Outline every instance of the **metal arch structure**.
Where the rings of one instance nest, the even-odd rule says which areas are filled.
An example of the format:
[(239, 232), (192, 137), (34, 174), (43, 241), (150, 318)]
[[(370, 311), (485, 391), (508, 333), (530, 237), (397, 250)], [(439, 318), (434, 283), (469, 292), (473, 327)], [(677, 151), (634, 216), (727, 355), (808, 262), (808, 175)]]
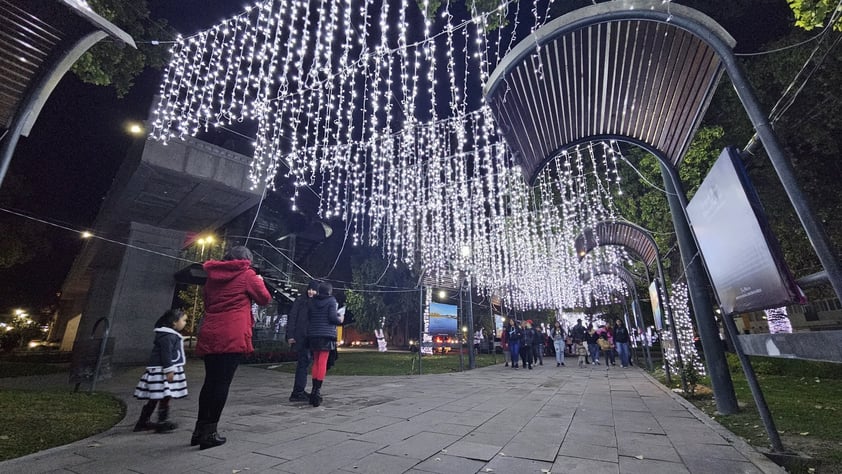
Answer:
[[(707, 274), (697, 256), (698, 250), (686, 216), (687, 197), (676, 171), (708, 106), (720, 77), (726, 72), (792, 204), (837, 296), (842, 298), (842, 269), (826, 234), (797, 183), (793, 169), (733, 52), (734, 40), (719, 24), (697, 10), (660, 0), (616, 0), (582, 8), (549, 22), (524, 40), (501, 61), (485, 86), (485, 97), (501, 133), (511, 149), (527, 181), (532, 184), (547, 161), (578, 143), (610, 138), (640, 145), (660, 161), (694, 312), (709, 367), (718, 410), (727, 415), (738, 411), (733, 385), (719, 340), (718, 329), (706, 288)], [(774, 450), (782, 451), (777, 432), (766, 425)]]
[(580, 261), (591, 251), (598, 246), (611, 245), (619, 245), (626, 248), (637, 256), (648, 268), (659, 259), (659, 251), (652, 237), (646, 230), (635, 224), (621, 220), (604, 220), (597, 223), (592, 227), (583, 230), (581, 234), (576, 238), (574, 244), (575, 250)]
[(584, 7), (562, 16), (539, 28), (504, 57), (491, 75), (485, 89), (486, 100), (501, 132), (528, 182), (533, 184), (545, 164), (568, 148), (582, 143), (608, 139), (632, 143), (652, 153), (660, 162), (698, 328), (706, 356), (718, 410), (724, 414), (737, 413), (738, 405), (713, 309), (706, 288), (707, 275), (699, 260), (694, 258), (698, 251), (685, 212), (687, 201), (677, 170), (708, 106), (721, 76), (728, 67), (735, 41), (722, 27), (705, 15), (693, 9), (657, 0), (617, 0)]
[(838, 298), (842, 299), (842, 267), (821, 224), (812, 211), (797, 181), (792, 167), (733, 52), (734, 40), (718, 23), (697, 10), (670, 2), (654, 0), (616, 0), (582, 8), (553, 20), (519, 43), (498, 65), (489, 78), (484, 92), (499, 128), (514, 154), (527, 181), (533, 183), (546, 163), (562, 151), (578, 143), (608, 138), (642, 144), (661, 161), (662, 167), (678, 194), (682, 215), (687, 203), (676, 171), (707, 108), (722, 74), (727, 73), (767, 153)]
[(697, 11), (675, 4), (643, 0), (622, 0), (602, 3), (577, 10), (553, 20), (519, 43), (500, 63), (489, 78), (485, 94), (507, 141), (520, 162), (525, 178), (532, 184), (547, 161), (572, 144), (596, 137), (626, 137), (649, 144), (676, 167), (685, 154), (723, 73), (722, 61), (714, 48), (696, 34), (671, 20), (680, 16), (698, 24), (730, 48), (736, 41), (713, 20)]
[[(640, 301), (635, 282), (634, 275), (627, 269), (616, 265), (602, 264), (593, 269), (591, 272), (585, 272), (580, 276), (584, 284), (598, 274), (610, 274), (618, 276), (626, 285), (630, 290), (634, 305), (636, 305), (634, 312), (636, 317), (635, 324), (637, 328), (642, 330), (645, 326), (640, 313)], [(644, 344), (644, 350), (647, 366), (650, 370), (653, 368), (651, 356), (648, 346)], [(668, 369), (665, 374), (669, 383), (670, 376)], [(626, 315), (629, 311), (626, 307)], [(626, 326), (629, 327), (627, 319)]]
[(594, 267), (590, 271), (582, 272), (581, 277), (582, 283), (586, 283), (595, 277), (604, 274), (617, 276), (628, 288), (632, 289), (636, 288), (634, 276), (628, 269), (617, 265), (603, 263)]
[[(678, 339), (678, 330), (672, 310), (672, 304), (664, 275), (664, 267), (661, 261), (661, 254), (651, 233), (639, 226), (626, 221), (600, 221), (590, 228), (584, 229), (574, 243), (579, 261), (582, 261), (591, 250), (604, 245), (620, 245), (630, 250), (639, 257), (648, 268), (655, 262), (658, 272), (658, 277), (663, 285), (664, 303), (670, 326), (670, 332), (679, 366), (684, 364)], [(629, 275), (627, 279), (622, 280), (633, 289), (637, 300), (637, 288), (630, 272), (626, 269), (612, 264), (608, 270), (616, 275)], [(687, 387), (687, 377), (681, 370), (681, 385), (686, 391)], [(598, 266), (599, 273), (607, 273), (601, 270), (608, 265)]]
[(60, 80), (77, 60), (96, 43), (108, 37), (132, 47), (136, 46), (131, 36), (92, 11), (77, 0), (31, 0), (24, 2), (8, 0), (0, 0), (0, 96), (0, 121), (5, 129), (0, 148), (0, 187), (4, 179), (20, 136), (28, 136), (42, 108)]

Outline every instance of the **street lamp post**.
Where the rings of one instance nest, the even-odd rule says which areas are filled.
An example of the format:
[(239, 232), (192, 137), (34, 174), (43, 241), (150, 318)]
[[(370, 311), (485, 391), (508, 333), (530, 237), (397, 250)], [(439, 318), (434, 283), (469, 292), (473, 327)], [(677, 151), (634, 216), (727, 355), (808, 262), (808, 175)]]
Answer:
[[(199, 316), (198, 305), (198, 301), (199, 285), (195, 285), (195, 290), (192, 311), (192, 317), (190, 323), (190, 333), (191, 337), (188, 342), (188, 347), (192, 348), (195, 337), (195, 332), (196, 322)], [(200, 256), (199, 261), (203, 260), (204, 256), (205, 246), (214, 243), (214, 237), (209, 235), (198, 239), (197, 242), (200, 246)]]

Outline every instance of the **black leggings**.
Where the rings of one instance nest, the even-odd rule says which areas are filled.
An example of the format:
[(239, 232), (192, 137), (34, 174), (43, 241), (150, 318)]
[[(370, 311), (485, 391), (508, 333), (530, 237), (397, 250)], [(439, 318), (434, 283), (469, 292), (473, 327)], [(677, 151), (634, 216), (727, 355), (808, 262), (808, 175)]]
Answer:
[(199, 399), (198, 424), (218, 423), (227, 399), (231, 382), (242, 357), (242, 354), (212, 354), (204, 356), (205, 376)]

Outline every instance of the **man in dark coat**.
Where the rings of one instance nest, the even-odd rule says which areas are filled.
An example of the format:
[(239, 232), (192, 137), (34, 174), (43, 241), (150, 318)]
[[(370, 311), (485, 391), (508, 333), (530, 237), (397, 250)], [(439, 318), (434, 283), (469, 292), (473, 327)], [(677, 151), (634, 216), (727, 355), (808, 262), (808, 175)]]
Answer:
[(297, 353), (297, 362), (293, 390), (289, 398), (289, 402), (309, 402), (309, 394), (305, 391), (309, 366), (312, 360), (311, 352), (306, 346), (306, 342), (309, 323), (308, 311), (309, 301), (317, 294), (319, 281), (313, 280), (308, 285), (306, 292), (298, 297), (293, 303), (288, 319), (286, 333), (287, 341)]

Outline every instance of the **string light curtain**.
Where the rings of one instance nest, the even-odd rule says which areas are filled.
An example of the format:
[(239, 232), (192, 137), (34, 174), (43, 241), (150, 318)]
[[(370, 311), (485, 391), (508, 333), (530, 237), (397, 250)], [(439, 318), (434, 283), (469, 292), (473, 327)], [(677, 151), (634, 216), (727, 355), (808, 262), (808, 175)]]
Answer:
[[(683, 362), (685, 364), (692, 363), (697, 373), (701, 376), (706, 375), (706, 369), (696, 349), (694, 338), (695, 336), (694, 328), (690, 318), (689, 299), (689, 292), (686, 284), (681, 282), (671, 285), (670, 300)], [(676, 351), (671, 345), (665, 352), (665, 357), (669, 360), (670, 368), (677, 372), (679, 369)]]
[[(465, 11), (465, 4), (446, 2), (436, 6), (425, 0), (419, 9), (414, 0), (345, 0), (335, 1), (267, 0), (253, 4), (239, 15), (191, 36), (177, 38), (160, 87), (160, 100), (155, 108), (151, 138), (164, 142), (247, 121), (257, 125), (250, 176), (255, 187), (272, 186), (281, 169), (296, 186), (291, 205), (295, 209), (300, 189), (308, 186), (320, 195), (319, 216), (344, 220), (353, 245), (378, 245), (393, 263), (417, 264), (444, 282), (470, 277), (480, 292), (501, 294), (512, 308), (574, 308), (591, 299), (579, 281), (582, 266), (574, 259), (573, 240), (583, 227), (614, 216), (612, 195), (620, 190), (616, 167), (619, 148), (613, 143), (587, 143), (559, 153), (534, 189), (526, 185), (521, 172), (499, 134), (480, 93), (492, 67), (517, 43), (519, 30), (528, 35), (548, 20), (550, 2), (532, 3), (531, 15), (521, 14), (522, 2), (505, 2), (487, 12)], [(597, 257), (614, 264), (626, 258), (619, 253), (600, 253)]]

